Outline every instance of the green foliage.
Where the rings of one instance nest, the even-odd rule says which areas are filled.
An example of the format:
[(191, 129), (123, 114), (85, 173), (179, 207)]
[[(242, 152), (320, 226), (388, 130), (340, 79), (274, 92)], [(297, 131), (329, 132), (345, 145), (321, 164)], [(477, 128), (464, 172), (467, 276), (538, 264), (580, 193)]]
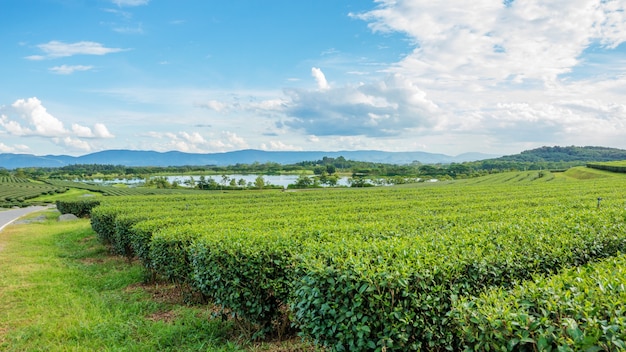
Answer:
[(511, 290), (493, 289), (475, 298), (465, 298), (455, 303), (455, 318), (462, 333), (462, 345), (469, 351), (495, 350), (518, 351), (530, 350), (547, 351), (616, 351), (626, 349), (626, 260), (626, 256), (622, 255), (582, 267), (568, 269), (557, 275), (547, 278), (539, 276)]
[(253, 325), (252, 338), (261, 337), (268, 333), (283, 334), (289, 326), (289, 319), (286, 308), (295, 278), (293, 257), (299, 246), (298, 236), (279, 232), (265, 233), (261, 236), (242, 232), (234, 232), (224, 236), (212, 236), (208, 234), (198, 239), (188, 250), (195, 284), (201, 292), (212, 299), (218, 305), (223, 307), (238, 320), (242, 319)]
[[(626, 250), (623, 201), (626, 195), (626, 179), (619, 177), (571, 182), (546, 171), (501, 174), (442, 185), (425, 183), (420, 186), (301, 192), (243, 192), (133, 197), (108, 197), (92, 211), (92, 225), (100, 237), (123, 249), (130, 248), (154, 273), (204, 294), (240, 320), (249, 322), (252, 337), (277, 334), (290, 323), (319, 344), (335, 350), (434, 350), (459, 347), (461, 333), (451, 315), (454, 304), (460, 297), (477, 294), (492, 287), (510, 288), (535, 274), (553, 274), (566, 267), (577, 266)], [(598, 196), (604, 198), (601, 209), (596, 204)]]
[(66, 189), (68, 188), (53, 186), (46, 184), (34, 182), (27, 179), (13, 176), (0, 176), (0, 207), (10, 207), (17, 206), (21, 207), (30, 205), (33, 199), (43, 195), (62, 193), (68, 190)]
[(100, 193), (107, 196), (120, 196), (143, 195), (183, 194), (189, 194), (198, 193), (197, 190), (182, 188), (183, 187), (175, 188), (166, 188), (172, 186), (170, 185), (161, 184), (162, 188), (135, 187), (131, 188), (123, 188), (77, 182), (57, 180), (47, 180), (48, 183), (58, 187), (82, 189)]
[(626, 173), (626, 160), (622, 160), (618, 161), (606, 162), (601, 163), (599, 162), (591, 163), (587, 163), (587, 167), (596, 169), (609, 171), (611, 172)]
[(56, 200), (56, 206), (59, 211), (63, 214), (72, 214), (78, 217), (84, 218), (85, 217), (89, 217), (92, 209), (100, 204), (100, 200), (85, 199), (81, 200), (65, 201)]
[(158, 231), (153, 233), (150, 245), (150, 260), (152, 267), (158, 275), (172, 282), (186, 286), (190, 285), (191, 281), (191, 270), (190, 261), (187, 250), (193, 240), (200, 236), (200, 234), (177, 229), (178, 228), (174, 227), (166, 231)]
[[(583, 264), (591, 260), (617, 254), (626, 249), (626, 230), (621, 209), (616, 209), (600, 217), (591, 208), (584, 211), (566, 211), (554, 217), (542, 212), (538, 219), (525, 218), (523, 226), (499, 221), (490, 222), (484, 215), (474, 214), (476, 223), (462, 223), (461, 228), (451, 228), (444, 232), (430, 232), (417, 237), (398, 236), (390, 238), (344, 239), (321, 245), (313, 244), (297, 259), (300, 263), (293, 309), (298, 325), (306, 335), (334, 350), (359, 350), (366, 346), (398, 351), (436, 349), (440, 346), (457, 346), (456, 328), (449, 317), (451, 308), (457, 297), (478, 292), (490, 286), (508, 287), (518, 280), (529, 278), (532, 273), (553, 273), (566, 266)], [(367, 325), (367, 331), (361, 331), (361, 325)]]
[(91, 226), (98, 236), (98, 237), (103, 244), (108, 245), (112, 244), (114, 240), (115, 228), (115, 220), (117, 215), (122, 213), (120, 208), (99, 206), (91, 209)]

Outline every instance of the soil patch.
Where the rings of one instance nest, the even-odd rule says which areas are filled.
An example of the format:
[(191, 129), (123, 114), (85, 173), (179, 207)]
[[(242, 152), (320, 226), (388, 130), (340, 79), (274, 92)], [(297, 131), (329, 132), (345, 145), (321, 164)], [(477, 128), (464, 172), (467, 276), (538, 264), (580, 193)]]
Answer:
[(185, 304), (184, 295), (183, 291), (177, 285), (166, 283), (137, 283), (128, 286), (126, 289), (127, 292), (132, 292), (143, 291), (150, 295), (153, 300), (160, 303), (165, 303), (177, 305)]
[(153, 321), (159, 321), (167, 323), (171, 323), (172, 322), (177, 318), (177, 314), (175, 312), (171, 311), (166, 311), (162, 312), (158, 312), (151, 314), (147, 317), (148, 320)]

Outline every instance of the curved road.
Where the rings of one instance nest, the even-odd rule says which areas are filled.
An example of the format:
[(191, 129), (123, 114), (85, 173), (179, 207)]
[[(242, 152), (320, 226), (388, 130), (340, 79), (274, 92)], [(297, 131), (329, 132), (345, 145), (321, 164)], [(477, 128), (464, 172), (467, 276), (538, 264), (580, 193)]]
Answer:
[(24, 208), (7, 210), (5, 211), (0, 211), (0, 232), (6, 226), (10, 224), (14, 221), (23, 216), (36, 211), (47, 209), (47, 206), (32, 206)]

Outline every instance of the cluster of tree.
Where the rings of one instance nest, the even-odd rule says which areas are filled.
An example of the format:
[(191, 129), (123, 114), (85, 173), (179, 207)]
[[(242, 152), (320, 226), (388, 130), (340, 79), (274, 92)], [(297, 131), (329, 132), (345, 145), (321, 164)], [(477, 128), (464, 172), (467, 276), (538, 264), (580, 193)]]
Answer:
[(574, 146), (568, 146), (564, 147), (556, 146), (551, 147), (546, 146), (521, 152), (520, 154), (505, 156), (493, 160), (501, 161), (524, 162), (545, 162), (549, 163), (570, 162), (575, 162), (581, 164), (593, 161), (605, 161), (626, 160), (626, 150), (614, 148), (591, 146), (580, 147)]
[(181, 182), (174, 180), (170, 182), (167, 177), (163, 176), (147, 177), (143, 185), (147, 187), (152, 187), (165, 189), (170, 188), (181, 188), (179, 187), (193, 188), (203, 190), (230, 190), (253, 189), (276, 188), (280, 188), (279, 186), (273, 185), (266, 181), (262, 175), (257, 176), (253, 182), (249, 182), (242, 178), (238, 179), (229, 177), (228, 175), (222, 175), (219, 181), (210, 176), (201, 175), (197, 180), (191, 176), (187, 179)]
[[(556, 147), (543, 147), (523, 152), (519, 154), (472, 162), (445, 164), (422, 164), (417, 161), (407, 165), (401, 165), (347, 160), (342, 156), (335, 158), (327, 157), (314, 161), (305, 161), (293, 164), (283, 165), (275, 162), (244, 164), (237, 164), (226, 166), (131, 167), (117, 165), (95, 164), (79, 164), (53, 168), (23, 168), (5, 172), (31, 178), (88, 179), (92, 177), (140, 178), (145, 180), (149, 175), (211, 174), (247, 174), (268, 175), (288, 173), (312, 173), (316, 176), (311, 179), (303, 177), (296, 182), (298, 186), (332, 185), (338, 181), (338, 174), (351, 174), (353, 179), (400, 179), (423, 178), (451, 179), (474, 177), (496, 172), (519, 170), (563, 170), (573, 166), (583, 165), (592, 161), (626, 160), (626, 150), (601, 147)], [(241, 180), (230, 180), (225, 185), (223, 181), (207, 181), (199, 186), (204, 189), (221, 189), (225, 187), (242, 188)], [(179, 185), (166, 184), (161, 180), (155, 180), (155, 186), (174, 187)], [(245, 187), (257, 187), (246, 183)]]

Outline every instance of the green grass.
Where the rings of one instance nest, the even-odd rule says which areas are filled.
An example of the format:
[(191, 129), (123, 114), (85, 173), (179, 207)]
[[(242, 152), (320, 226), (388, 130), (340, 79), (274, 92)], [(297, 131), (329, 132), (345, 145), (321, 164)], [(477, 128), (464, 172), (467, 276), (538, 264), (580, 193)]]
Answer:
[(571, 168), (564, 172), (559, 174), (562, 177), (573, 179), (583, 180), (588, 179), (593, 179), (611, 177), (623, 177), (623, 175), (608, 171), (601, 170), (589, 168), (583, 166), (579, 167), (575, 167)]
[(141, 268), (120, 258), (109, 256), (106, 248), (100, 245), (94, 236), (87, 219), (70, 222), (56, 222), (56, 211), (47, 211), (45, 222), (10, 226), (0, 233), (0, 351), (221, 351), (242, 350), (239, 346), (226, 340), (232, 330), (227, 322), (210, 318), (210, 306), (187, 306), (156, 300), (145, 290), (141, 289), (142, 273)]
[(69, 190), (63, 193), (56, 194), (52, 195), (46, 195), (37, 197), (30, 200), (31, 202), (40, 203), (53, 203), (59, 200), (63, 201), (79, 199), (79, 198), (84, 197), (87, 199), (87, 197), (102, 197), (102, 193), (94, 192), (82, 189), (70, 188)]

